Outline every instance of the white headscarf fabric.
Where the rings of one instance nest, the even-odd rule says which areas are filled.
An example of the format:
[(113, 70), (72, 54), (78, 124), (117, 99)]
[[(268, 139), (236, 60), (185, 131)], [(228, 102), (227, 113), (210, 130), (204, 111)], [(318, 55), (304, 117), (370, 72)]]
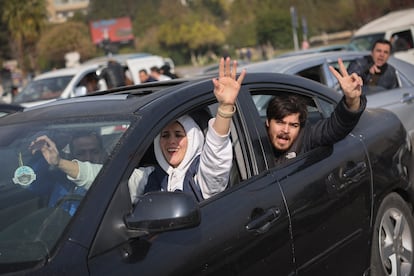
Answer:
[(185, 131), (187, 139), (187, 147), (185, 155), (182, 161), (178, 167), (174, 168), (167, 162), (164, 156), (160, 147), (160, 134), (157, 135), (154, 140), (154, 150), (157, 161), (160, 166), (168, 175), (168, 191), (183, 190), (183, 181), (186, 173), (189, 167), (195, 158), (201, 153), (204, 143), (204, 137), (203, 133), (195, 121), (188, 115), (185, 115), (177, 119), (177, 122), (181, 124)]

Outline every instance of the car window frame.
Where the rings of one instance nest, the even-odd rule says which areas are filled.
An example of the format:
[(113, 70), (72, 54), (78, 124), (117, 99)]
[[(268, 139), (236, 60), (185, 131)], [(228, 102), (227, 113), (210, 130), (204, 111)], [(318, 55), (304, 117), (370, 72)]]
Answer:
[[(292, 87), (287, 87), (278, 85), (280, 86), (270, 86), (259, 88), (255, 87), (255, 88), (249, 90), (254, 108), (256, 112), (252, 111), (261, 122), (263, 119), (260, 115), (254, 103), (252, 96), (257, 95), (265, 89), (266, 91), (265, 95), (274, 95), (270, 92), (275, 91), (279, 91), (293, 93), (307, 97), (314, 102), (316, 109), (320, 112), (321, 119), (328, 118), (333, 111), (336, 105), (335, 101), (326, 97), (324, 97), (318, 94), (302, 88), (298, 87), (296, 89), (292, 89)], [(262, 136), (262, 144), (268, 145), (268, 151), (264, 151), (268, 159), (268, 163), (272, 165), (267, 168), (272, 170), (276, 169), (276, 171), (281, 168), (293, 163), (299, 162), (299, 160), (308, 159), (310, 155), (314, 154), (316, 152), (324, 152), (323, 156), (329, 156), (332, 151), (333, 146), (320, 147), (316, 148), (297, 157), (281, 165), (276, 165), (273, 153), (273, 147), (270, 140), (267, 135), (267, 132), (266, 128), (264, 124), (257, 124), (263, 127), (257, 126), (261, 129), (260, 132), (265, 132), (266, 135)], [(315, 160), (319, 160), (317, 157)]]

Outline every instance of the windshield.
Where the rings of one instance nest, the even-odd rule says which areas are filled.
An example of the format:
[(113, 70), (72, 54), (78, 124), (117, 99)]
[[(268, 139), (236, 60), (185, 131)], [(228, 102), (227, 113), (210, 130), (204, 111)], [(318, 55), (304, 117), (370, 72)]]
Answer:
[(59, 98), (66, 87), (73, 77), (73, 74), (68, 76), (62, 76), (58, 77), (35, 80), (30, 81), (26, 87), (15, 97), (14, 101), (15, 103), (34, 102), (32, 101), (46, 100)]
[[(102, 121), (96, 122), (48, 123), (25, 123), (0, 127), (0, 271), (21, 269), (28, 265), (47, 259), (55, 247), (65, 228), (80, 208), (83, 199), (96, 176), (105, 163), (124, 132), (128, 129), (130, 122), (126, 120), (109, 120), (99, 119)], [(95, 166), (96, 173), (91, 179), (90, 183), (77, 183), (66, 175), (62, 170), (46, 161), (37, 144), (31, 147), (31, 142), (41, 136), (47, 136), (55, 145), (61, 159), (82, 161)]]
[(362, 36), (354, 37), (351, 40), (349, 45), (350, 49), (357, 51), (370, 51), (373, 44), (377, 40), (385, 37), (385, 33), (374, 33), (376, 34), (371, 34)]

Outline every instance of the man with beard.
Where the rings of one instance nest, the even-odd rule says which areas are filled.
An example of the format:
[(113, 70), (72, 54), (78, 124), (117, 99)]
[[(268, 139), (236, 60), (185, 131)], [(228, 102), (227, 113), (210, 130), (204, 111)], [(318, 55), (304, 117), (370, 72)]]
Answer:
[(344, 96), (338, 104), (330, 117), (319, 121), (312, 125), (307, 122), (307, 108), (305, 103), (299, 95), (283, 94), (275, 96), (268, 104), (266, 125), (269, 138), (274, 148), (276, 163), (280, 164), (301, 154), (320, 146), (329, 146), (339, 141), (348, 135), (358, 122), (366, 106), (367, 99), (362, 93), (362, 79), (356, 73), (348, 74), (344, 65), (341, 59), (338, 59), (340, 72), (338, 72), (332, 67), (329, 68), (332, 73), (338, 80), (341, 86)]

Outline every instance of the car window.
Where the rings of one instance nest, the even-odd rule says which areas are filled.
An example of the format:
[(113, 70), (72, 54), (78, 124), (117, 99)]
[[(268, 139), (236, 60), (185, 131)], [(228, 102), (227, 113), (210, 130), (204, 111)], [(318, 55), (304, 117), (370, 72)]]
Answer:
[[(166, 189), (167, 182), (164, 182), (165, 169), (170, 166), (165, 161), (157, 159), (154, 147), (154, 143), (160, 140), (155, 140), (156, 137), (152, 137), (153, 142), (147, 149), (139, 164), (129, 177), (129, 188), (132, 202), (135, 202), (137, 197), (149, 191), (157, 191)], [(237, 138), (237, 132), (233, 124), (230, 131), (230, 139), (232, 143), (233, 157), (226, 188), (236, 185), (243, 179), (246, 179), (246, 173), (241, 173), (240, 168), (243, 165), (244, 161), (240, 154), (240, 142)], [(188, 116), (192, 118), (203, 133), (204, 139), (207, 133), (209, 121), (217, 111), (217, 104), (211, 104), (211, 105), (198, 108), (182, 116)], [(187, 171), (192, 169), (191, 165)], [(171, 181), (171, 176), (167, 179)], [(161, 156), (162, 152), (157, 156)], [(163, 135), (161, 132), (160, 137)], [(181, 169), (181, 163), (179, 167)]]
[(398, 32), (392, 34), (390, 40), (392, 44), (394, 53), (395, 52), (402, 51), (405, 51), (414, 47), (413, 44), (413, 39), (412, 34), (410, 29)]
[[(98, 172), (107, 161), (112, 151), (122, 135), (128, 128), (131, 123), (127, 120), (106, 120), (98, 119), (101, 121), (69, 122), (31, 123), (2, 126), (0, 132), (0, 235), (1, 261), (6, 260), (11, 263), (36, 261), (48, 256), (63, 232), (66, 226), (76, 214), (82, 201), (94, 179), (80, 185), (70, 179), (58, 167), (48, 164), (40, 151), (32, 152), (43, 145), (37, 144), (31, 147), (31, 143), (38, 137), (45, 135), (53, 141), (62, 159), (73, 160), (82, 160), (90, 164), (94, 163)], [(19, 250), (21, 244), (25, 244), (25, 250)], [(48, 143), (47, 147), (53, 147), (52, 143)]]
[[(370, 93), (375, 92), (373, 93), (386, 90), (384, 87), (378, 86), (369, 85), (371, 86), (364, 85), (362, 90), (369, 89)], [(335, 82), (334, 87), (335, 90), (337, 91), (341, 91), (341, 89), (338, 80), (335, 78), (333, 78), (334, 82)], [(339, 72), (339, 65), (337, 61), (333, 61), (335, 62), (330, 62), (329, 65), (332, 66)], [(343, 61), (345, 68), (349, 68), (348, 67), (352, 61), (353, 60), (343, 60)], [(401, 84), (400, 75), (397, 73), (398, 85), (400, 88)]]
[(17, 103), (29, 102), (41, 100), (47, 100), (52, 99), (59, 98), (62, 93), (66, 87), (73, 77), (72, 75), (68, 76), (65, 76), (49, 78), (42, 79), (30, 81), (24, 89), (15, 97), (14, 102)]
[(301, 71), (296, 74), (297, 75), (313, 80), (320, 83), (326, 83), (326, 81), (323, 77), (323, 73), (321, 66), (318, 65)]
[[(321, 120), (329, 117), (334, 110), (335, 104), (328, 100), (323, 99), (316, 97), (312, 97), (301, 94), (296, 95), (301, 96), (307, 107), (308, 116), (307, 117), (307, 122), (312, 125)], [(263, 90), (259, 91), (252, 91), (252, 98), (259, 114), (260, 118), (263, 123), (262, 125), (265, 126), (265, 122), (267, 118), (266, 112), (268, 104), (275, 95), (283, 93), (295, 93), (293, 92), (284, 91), (278, 90), (268, 90), (266, 91)], [(264, 143), (271, 145), (271, 143), (267, 135), (262, 138)], [(272, 153), (268, 158), (274, 158)], [(279, 166), (271, 162), (272, 166)], [(309, 153), (318, 151), (314, 149)], [(291, 161), (295, 162), (296, 158)], [(269, 146), (272, 148), (274, 146)]]
[(376, 40), (381, 39), (385, 37), (385, 32), (380, 32), (382, 33), (377, 33), (365, 35), (360, 36), (352, 38), (350, 44), (350, 48), (356, 51), (366, 51), (371, 49), (371, 47)]
[[(325, 101), (324, 102), (321, 110), (317, 105), (314, 100), (310, 98), (306, 98), (308, 114), (308, 121), (312, 124), (321, 119), (325, 117), (331, 113), (333, 109), (332, 105)], [(267, 106), (271, 99), (273, 98), (274, 94), (256, 94), (252, 96), (252, 97), (258, 112), (262, 121), (265, 122), (267, 117), (266, 118), (266, 114)], [(325, 112), (321, 111), (325, 108)]]

